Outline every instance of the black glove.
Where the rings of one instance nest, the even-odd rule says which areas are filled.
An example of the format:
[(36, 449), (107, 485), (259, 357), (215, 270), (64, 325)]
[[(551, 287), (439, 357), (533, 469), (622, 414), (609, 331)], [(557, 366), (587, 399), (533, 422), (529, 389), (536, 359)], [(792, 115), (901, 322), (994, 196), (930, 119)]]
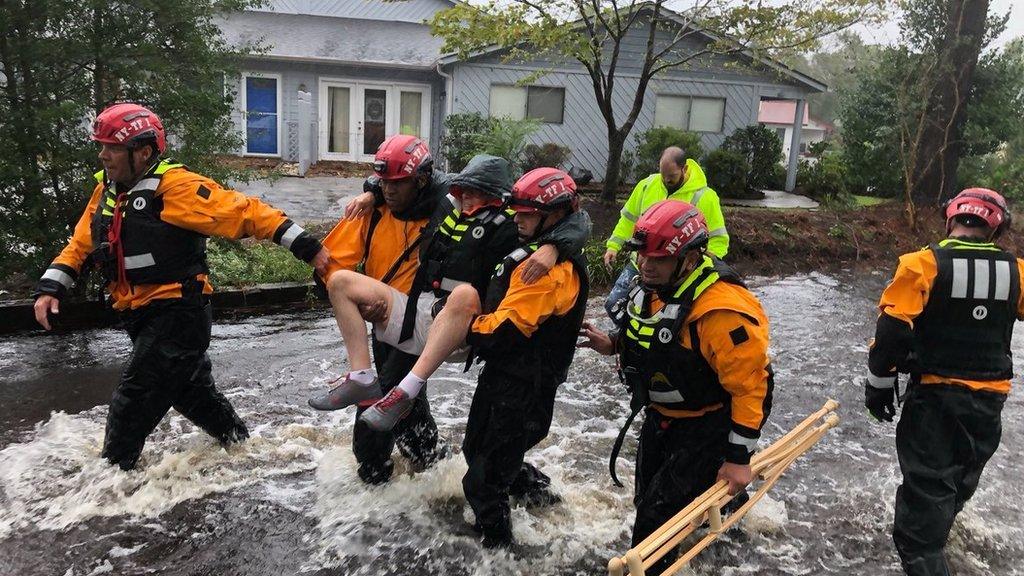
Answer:
[(879, 421), (892, 422), (896, 413), (895, 404), (895, 387), (881, 388), (876, 388), (865, 381), (865, 405), (873, 417)]

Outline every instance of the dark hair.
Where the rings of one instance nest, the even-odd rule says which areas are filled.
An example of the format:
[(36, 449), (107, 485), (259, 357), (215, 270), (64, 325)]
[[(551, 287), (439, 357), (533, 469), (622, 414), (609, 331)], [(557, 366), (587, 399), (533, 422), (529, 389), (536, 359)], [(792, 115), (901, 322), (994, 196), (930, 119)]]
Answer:
[(953, 217), (955, 222), (969, 228), (989, 228), (988, 223), (982, 218), (976, 215), (970, 214), (959, 214)]

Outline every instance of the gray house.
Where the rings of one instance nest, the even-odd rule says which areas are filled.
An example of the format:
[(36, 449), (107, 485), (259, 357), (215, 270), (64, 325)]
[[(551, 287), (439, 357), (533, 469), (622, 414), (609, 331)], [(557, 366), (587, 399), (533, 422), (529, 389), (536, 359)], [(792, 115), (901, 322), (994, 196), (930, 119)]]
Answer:
[(448, 0), (412, 0), (388, 3), (377, 0), (271, 0), (262, 8), (230, 14), (220, 25), (226, 40), (231, 43), (257, 42), (267, 51), (244, 62), (242, 76), (228, 82), (237, 94), (238, 105), (235, 120), (246, 141), (240, 154), (298, 160), (304, 130), (300, 129), (303, 102), (307, 102), (312, 112), (306, 145), (312, 146), (312, 160), (369, 161), (386, 135), (398, 132), (414, 134), (428, 140), (437, 150), (444, 113), (444, 83), (436, 64), (442, 42), (432, 36), (423, 19), (454, 4)]
[[(475, 112), (490, 116), (535, 117), (542, 125), (531, 138), (535, 143), (556, 142), (572, 149), (569, 164), (590, 169), (598, 177), (603, 174), (607, 156), (606, 128), (597, 108), (590, 77), (577, 62), (541, 59), (505, 63), (502, 50), (484, 50), (465, 59), (439, 53), (441, 44), (421, 21), (453, 4), (447, 0), (411, 0), (389, 3), (378, 0), (278, 0), (261, 10), (233, 14), (222, 26), (228, 41), (263, 40), (270, 51), (249, 61), (238, 86), (238, 125), (248, 133), (245, 154), (279, 156), (293, 161), (299, 152), (298, 92), (309, 92), (312, 103), (313, 159), (369, 160), (384, 135), (400, 131), (425, 137), (437, 151), (445, 114)], [(706, 149), (715, 148), (738, 127), (757, 124), (761, 100), (796, 100), (793, 136), (798, 139), (806, 95), (827, 89), (823, 83), (767, 59), (710, 57), (685, 69), (669, 69), (652, 82), (633, 133), (659, 125), (672, 126), (700, 133)], [(619, 117), (625, 117), (638, 80), (646, 39), (640, 28), (623, 43), (617, 76)], [(664, 42), (683, 18), (668, 12)], [(791, 157), (789, 189), (795, 176), (796, 154)], [(690, 43), (708, 42), (708, 37), (691, 36)], [(548, 72), (526, 85), (522, 80), (536, 76), (538, 71)]]

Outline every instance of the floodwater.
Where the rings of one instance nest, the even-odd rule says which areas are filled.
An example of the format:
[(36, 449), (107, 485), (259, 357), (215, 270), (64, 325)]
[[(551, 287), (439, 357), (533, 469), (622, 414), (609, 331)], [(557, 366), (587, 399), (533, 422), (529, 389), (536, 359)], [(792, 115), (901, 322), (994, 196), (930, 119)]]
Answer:
[[(138, 471), (124, 473), (99, 459), (107, 402), (129, 342), (117, 330), (94, 330), (62, 335), (23, 335), (0, 339), (0, 574), (84, 576), (102, 574), (236, 575), (475, 575), (498, 574), (567, 575), (604, 573), (608, 558), (627, 549), (632, 514), (630, 466), (636, 439), (627, 442), (619, 466), (626, 488), (616, 488), (607, 476), (607, 455), (628, 408), (610, 360), (582, 350), (559, 394), (550, 436), (527, 457), (550, 475), (565, 502), (544, 510), (513, 509), (516, 537), (524, 546), (520, 557), (483, 551), (465, 524), (470, 516), (460, 489), (465, 463), (458, 454), (427, 471), (414, 471), (398, 456), (395, 478), (387, 485), (372, 488), (359, 482), (350, 449), (352, 410), (318, 414), (304, 405), (308, 395), (345, 370), (345, 356), (333, 321), (323, 310), (218, 323), (210, 350), (219, 384), (253, 431), (249, 443), (226, 451), (172, 411), (148, 441)], [(841, 402), (842, 424), (793, 466), (742, 524), (742, 528), (699, 556), (687, 573), (705, 575), (899, 574), (890, 536), (893, 496), (899, 481), (892, 426), (868, 421), (858, 380), (865, 372), (867, 338), (873, 333), (874, 303), (885, 279), (811, 274), (751, 281), (772, 319), (772, 351), (777, 374), (775, 408), (763, 435), (774, 440), (831, 396)], [(1024, 406), (1019, 391), (1011, 395), (1003, 413), (1003, 443), (983, 475), (979, 491), (960, 516), (947, 549), (955, 572), (961, 575), (1024, 574), (1024, 525), (1022, 464)], [(442, 432), (458, 447), (475, 377), (447, 368), (431, 382), (431, 401)], [(1022, 373), (1024, 335), (1016, 334), (1017, 374)], [(601, 306), (596, 298), (590, 305), (595, 318)]]

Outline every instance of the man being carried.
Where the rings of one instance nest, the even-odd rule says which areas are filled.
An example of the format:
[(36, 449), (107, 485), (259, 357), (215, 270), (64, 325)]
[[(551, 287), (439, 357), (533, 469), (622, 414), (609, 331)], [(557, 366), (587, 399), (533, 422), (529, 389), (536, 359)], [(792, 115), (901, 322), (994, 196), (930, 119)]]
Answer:
[[(633, 416), (646, 408), (636, 461), (634, 547), (721, 478), (728, 481), (731, 494), (741, 491), (753, 479), (749, 462), (771, 408), (773, 378), (768, 354), (769, 322), (758, 300), (744, 286), (734, 271), (707, 252), (708, 230), (703, 215), (692, 204), (668, 199), (654, 205), (641, 216), (626, 248), (637, 251), (639, 282), (634, 280), (616, 322), (616, 330), (609, 335), (586, 323), (580, 335), (586, 339), (580, 344), (606, 355), (617, 354), (627, 387), (631, 390), (633, 411), (613, 449), (612, 464)], [(673, 559), (667, 555), (651, 573), (661, 573)]]
[[(475, 156), (462, 172), (450, 179), (450, 193), (441, 199), (422, 237), (419, 253), (419, 265), (407, 294), (372, 277), (343, 269), (330, 279), (331, 300), (349, 355), (351, 370), (345, 381), (329, 392), (310, 400), (315, 408), (333, 410), (359, 403), (361, 436), (372, 436), (373, 432), (365, 429), (363, 409), (397, 385), (402, 376), (408, 377), (411, 363), (389, 366), (387, 378), (377, 378), (369, 363), (365, 320), (372, 321), (375, 340), (400, 350), (406, 359), (414, 359), (423, 349), (428, 330), (439, 310), (450, 306), (461, 309), (460, 299), (449, 300), (450, 291), (461, 286), (474, 293), (485, 290), (493, 269), (516, 244), (516, 227), (503, 206), (503, 197), (511, 188), (510, 166), (504, 159), (486, 155)], [(567, 222), (549, 237), (552, 245), (545, 245), (529, 262), (535, 276), (543, 274), (554, 264), (559, 252), (569, 253), (581, 250), (589, 231), (589, 221), (584, 214)], [(410, 415), (394, 431), (402, 436), (417, 435), (422, 427), (417, 406), (426, 407), (426, 395), (402, 404), (401, 415)], [(386, 438), (391, 436), (393, 426), (378, 429)], [(436, 429), (431, 418), (429, 428), (436, 437)], [(376, 458), (390, 458), (389, 450)], [(370, 200), (364, 196), (356, 204)], [(424, 382), (418, 381), (417, 393)], [(386, 163), (377, 168), (387, 169)]]
[[(482, 307), (474, 289), (458, 286), (430, 328), (426, 346), (412, 373), (428, 378), (451, 352), (468, 343), (484, 362), (468, 418), (463, 449), (469, 468), (462, 484), (487, 547), (506, 547), (512, 544), (509, 497), (511, 491), (524, 495), (550, 483), (550, 479), (523, 461), (526, 451), (545, 438), (551, 424), (556, 388), (565, 380), (574, 352), (575, 336), (582, 322), (588, 291), (586, 264), (581, 252), (556, 265), (532, 285), (524, 282), (525, 260), (579, 209), (574, 181), (562, 171), (552, 168), (539, 168), (524, 175), (512, 189), (510, 204), (514, 211), (520, 245), (503, 259), (491, 279)], [(395, 422), (408, 395), (403, 389), (396, 389), (361, 416), (374, 426), (384, 428)], [(453, 307), (452, 299), (461, 303)]]

